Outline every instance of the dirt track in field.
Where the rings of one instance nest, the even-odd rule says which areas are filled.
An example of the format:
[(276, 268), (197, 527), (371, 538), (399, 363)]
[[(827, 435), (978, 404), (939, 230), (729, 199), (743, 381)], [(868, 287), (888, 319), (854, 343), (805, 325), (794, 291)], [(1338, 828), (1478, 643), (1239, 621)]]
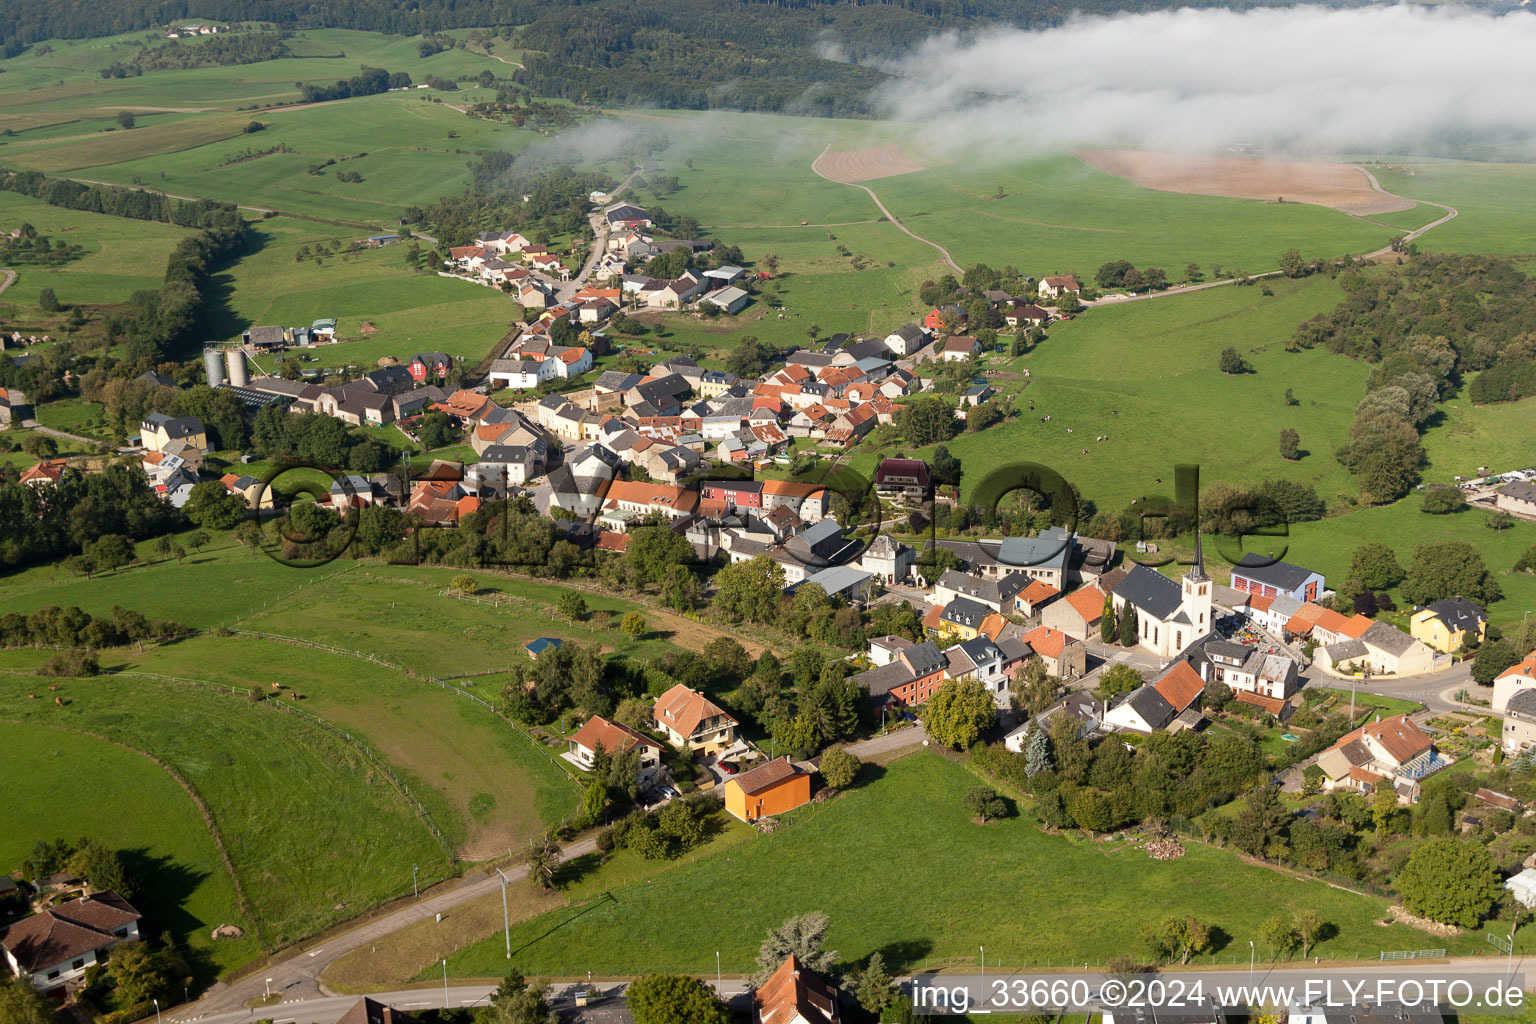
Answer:
[(822, 177), (849, 184), (899, 175), (924, 170), (923, 166), (908, 159), (901, 154), (899, 145), (892, 144), (849, 151), (824, 151), (813, 164), (813, 170)]
[(1074, 155), (1095, 168), (1127, 179), (1144, 188), (1175, 193), (1302, 203), (1322, 206), (1360, 217), (1412, 209), (1417, 203), (1381, 190), (1362, 168), (1345, 164), (1116, 150), (1077, 150)]

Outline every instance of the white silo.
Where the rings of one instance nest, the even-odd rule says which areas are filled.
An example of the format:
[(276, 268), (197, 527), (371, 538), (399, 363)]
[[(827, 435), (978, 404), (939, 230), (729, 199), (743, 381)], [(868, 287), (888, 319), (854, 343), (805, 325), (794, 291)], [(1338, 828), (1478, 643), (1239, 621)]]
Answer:
[(224, 382), (225, 378), (223, 353), (220, 349), (214, 346), (205, 347), (203, 355), (208, 387), (217, 388)]
[(242, 348), (234, 347), (227, 350), (229, 378), (230, 384), (237, 387), (248, 386), (249, 378), (245, 356)]

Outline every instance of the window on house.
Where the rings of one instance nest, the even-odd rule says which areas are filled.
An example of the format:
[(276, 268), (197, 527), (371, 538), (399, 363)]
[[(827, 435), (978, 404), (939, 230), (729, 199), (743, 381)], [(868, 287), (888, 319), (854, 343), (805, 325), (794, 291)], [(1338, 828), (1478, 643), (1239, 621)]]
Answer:
[(72, 960), (71, 969), (78, 970), (84, 967), (86, 961), (82, 958)]

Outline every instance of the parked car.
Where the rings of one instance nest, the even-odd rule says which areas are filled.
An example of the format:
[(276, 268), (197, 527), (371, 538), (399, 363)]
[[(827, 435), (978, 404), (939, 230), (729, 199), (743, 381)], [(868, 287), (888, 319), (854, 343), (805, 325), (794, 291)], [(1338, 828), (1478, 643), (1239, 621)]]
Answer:
[(719, 761), (716, 766), (727, 775), (735, 775), (738, 771), (738, 767), (733, 761)]

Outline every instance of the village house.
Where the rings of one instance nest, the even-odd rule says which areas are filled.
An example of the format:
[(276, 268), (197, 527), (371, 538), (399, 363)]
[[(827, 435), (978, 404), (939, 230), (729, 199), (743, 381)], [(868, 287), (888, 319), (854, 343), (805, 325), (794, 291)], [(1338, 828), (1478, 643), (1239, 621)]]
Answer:
[(751, 823), (763, 817), (784, 813), (810, 802), (810, 776), (790, 761), (787, 756), (781, 756), (762, 765), (726, 779), (723, 789), (725, 809), (743, 822)]
[(1505, 670), (1497, 676), (1494, 682), (1491, 703), (1491, 709), (1496, 713), (1503, 713), (1516, 693), (1528, 690), (1536, 690), (1536, 651), (1531, 651), (1523, 659)]
[(10, 427), (32, 417), (33, 410), (24, 393), (17, 389), (0, 387), (0, 426)]
[(35, 987), (47, 991), (66, 986), (81, 979), (90, 967), (106, 961), (112, 948), (139, 939), (141, 915), (115, 891), (104, 890), (45, 909), (10, 925), (0, 937), (0, 950), (12, 975), (30, 981)]
[(1039, 626), (1024, 632), (1020, 638), (1036, 655), (1040, 656), (1049, 675), (1062, 680), (1072, 680), (1082, 677), (1087, 671), (1087, 652), (1085, 644), (1081, 640), (1050, 626)]
[(1042, 609), (1040, 622), (1079, 639), (1086, 639), (1098, 630), (1104, 607), (1105, 593), (1095, 584), (1088, 584), (1067, 595), (1064, 599), (1050, 602)]
[(1042, 298), (1055, 299), (1066, 293), (1080, 294), (1081, 288), (1074, 275), (1054, 275), (1042, 278), (1039, 284), (1038, 293)]
[(908, 357), (916, 353), (928, 344), (931, 336), (926, 329), (914, 323), (908, 323), (886, 336), (884, 342), (888, 349), (898, 357)]
[(882, 533), (872, 540), (861, 554), (859, 566), (882, 583), (887, 585), (906, 581), (916, 560), (916, 552), (914, 548), (897, 540), (888, 534)]
[(1340, 787), (1362, 793), (1372, 792), (1378, 783), (1385, 782), (1393, 787), (1402, 803), (1409, 802), (1417, 796), (1419, 781), (1454, 762), (1436, 750), (1430, 737), (1405, 713), (1365, 725), (1348, 733), (1319, 755), (1316, 766), (1324, 773), (1323, 787), (1326, 792)]
[(959, 362), (975, 358), (980, 355), (981, 347), (975, 338), (970, 336), (952, 336), (947, 338), (942, 348), (941, 357), (944, 362)]
[(65, 478), (65, 471), (69, 466), (69, 459), (44, 459), (25, 468), (18, 480), (29, 487), (58, 487), (58, 482)]
[(194, 416), (172, 417), (156, 411), (146, 414), (141, 424), (140, 443), (147, 451), (160, 452), (173, 441), (179, 441), (202, 452), (206, 452), (208, 448), (206, 430), (201, 421)]
[(643, 786), (661, 767), (664, 748), (659, 742), (629, 727), (601, 716), (592, 716), (569, 741), (569, 749), (562, 756), (583, 772), (594, 770), (598, 749), (610, 756), (627, 752), (638, 748), (639, 780)]
[(1003, 312), (1004, 321), (1010, 327), (1017, 328), (1022, 326), (1037, 327), (1044, 327), (1050, 322), (1050, 314), (1046, 309), (1034, 304), (1015, 303)]
[(1197, 706), (1205, 685), (1198, 673), (1186, 659), (1176, 658), (1153, 680), (1124, 695), (1105, 712), (1102, 722), (1107, 729), (1132, 732), (1145, 735), (1164, 730), (1175, 732), (1188, 728), (1196, 728), (1204, 718)]
[(1271, 598), (1282, 595), (1306, 602), (1314, 602), (1324, 591), (1325, 579), (1322, 573), (1281, 561), (1273, 561), (1253, 553), (1247, 553), (1232, 570), (1229, 585), (1236, 590)]
[(908, 501), (922, 501), (929, 493), (930, 482), (929, 471), (925, 461), (920, 459), (894, 458), (884, 458), (877, 466), (874, 483), (877, 494), (897, 496)]
[(527, 390), (537, 387), (541, 378), (540, 371), (542, 363), (511, 358), (498, 358), (492, 362), (488, 376), (490, 385), (494, 389), (503, 389)]
[(753, 1012), (752, 1024), (840, 1024), (839, 994), (836, 987), (800, 963), (797, 957), (791, 955), (774, 972), (765, 983), (752, 992)]
[(1201, 677), (1225, 684), (1232, 690), (1237, 699), (1258, 707), (1281, 718), (1286, 701), (1299, 687), (1298, 667), (1295, 661), (1273, 646), (1262, 647), (1223, 640), (1210, 640), (1202, 646)]
[(998, 612), (1014, 608), (1014, 598), (1030, 584), (1030, 578), (1021, 573), (1012, 573), (996, 579), (987, 579), (950, 569), (943, 572), (934, 584), (930, 602), (945, 606), (958, 597), (964, 597)]
[(711, 754), (730, 746), (735, 742), (737, 721), (697, 691), (679, 683), (657, 698), (653, 710), (654, 720), (673, 745), (685, 750)]
[(1463, 597), (1457, 596), (1437, 601), (1427, 606), (1416, 608), (1410, 620), (1410, 632), (1412, 637), (1443, 653), (1452, 653), (1461, 648), (1470, 637), (1480, 644), (1486, 637), (1487, 613), (1482, 607)]
[(1374, 675), (1418, 675), (1434, 671), (1440, 663), (1433, 649), (1421, 641), (1385, 622), (1367, 620), (1370, 625), (1355, 638), (1344, 637), (1327, 644), (1315, 653), (1316, 662), (1341, 673), (1367, 671)]

